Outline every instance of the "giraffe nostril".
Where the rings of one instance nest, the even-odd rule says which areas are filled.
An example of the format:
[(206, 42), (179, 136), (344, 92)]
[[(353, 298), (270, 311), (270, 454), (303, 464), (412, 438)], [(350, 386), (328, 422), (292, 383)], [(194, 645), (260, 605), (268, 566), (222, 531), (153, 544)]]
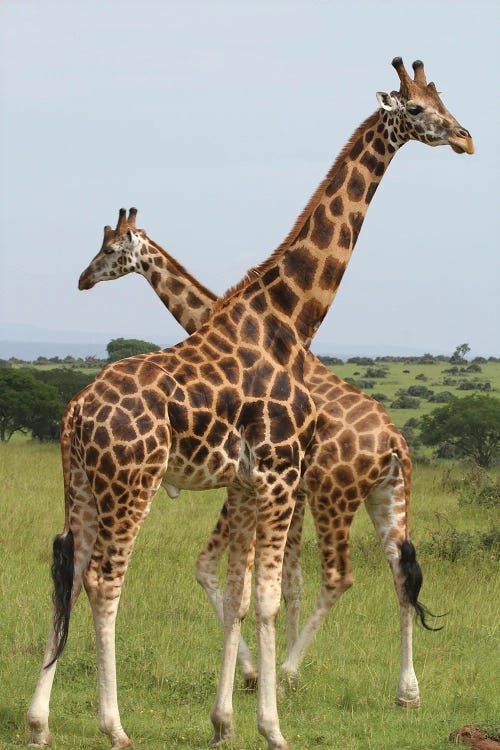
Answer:
[(471, 137), (469, 131), (463, 128), (458, 128), (456, 131), (456, 135), (460, 137), (466, 138), (470, 138)]

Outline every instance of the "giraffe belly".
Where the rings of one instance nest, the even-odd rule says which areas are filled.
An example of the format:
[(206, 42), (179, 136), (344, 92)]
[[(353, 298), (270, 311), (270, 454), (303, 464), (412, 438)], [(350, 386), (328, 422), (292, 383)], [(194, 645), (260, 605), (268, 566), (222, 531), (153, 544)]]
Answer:
[(238, 468), (238, 460), (224, 455), (220, 450), (209, 454), (206, 460), (202, 463), (198, 463), (183, 456), (175, 453), (171, 455), (166, 472), (162, 481), (162, 485), (172, 498), (170, 490), (191, 489), (200, 490), (218, 488), (227, 486), (235, 480)]

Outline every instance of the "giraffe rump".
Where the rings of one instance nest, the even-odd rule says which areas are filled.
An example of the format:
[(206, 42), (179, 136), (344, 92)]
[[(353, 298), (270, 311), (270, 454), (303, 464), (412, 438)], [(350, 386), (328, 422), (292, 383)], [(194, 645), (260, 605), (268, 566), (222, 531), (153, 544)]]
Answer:
[(54, 621), (55, 645), (51, 660), (44, 668), (50, 667), (60, 656), (66, 644), (69, 630), (69, 623), (71, 608), (71, 599), (74, 571), (74, 542), (72, 530), (70, 529), (64, 533), (55, 537), (53, 544), (53, 560), (51, 572), (54, 585), (53, 599), (54, 609)]
[(430, 612), (418, 599), (423, 580), (423, 576), (421, 568), (416, 558), (416, 551), (414, 546), (409, 540), (405, 540), (401, 546), (401, 551), (400, 566), (405, 578), (404, 585), (405, 592), (410, 603), (414, 608), (420, 621), (424, 628), (430, 631), (439, 631), (443, 627), (433, 628), (427, 624), (426, 617), (440, 617)]

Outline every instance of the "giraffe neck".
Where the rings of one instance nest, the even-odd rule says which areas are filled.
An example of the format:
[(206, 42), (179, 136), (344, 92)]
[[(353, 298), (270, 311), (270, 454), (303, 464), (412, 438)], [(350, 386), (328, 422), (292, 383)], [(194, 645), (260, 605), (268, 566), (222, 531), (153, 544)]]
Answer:
[(357, 129), (312, 197), (288, 236), (267, 261), (251, 271), (243, 281), (223, 298), (218, 308), (239, 292), (256, 311), (272, 311), (294, 328), (301, 343), (308, 348), (316, 331), (333, 301), (353, 251), (367, 211), (374, 194), (394, 154), (408, 138), (400, 129), (398, 118), (391, 113), (380, 110), (371, 116)]
[(161, 300), (182, 327), (190, 334), (199, 329), (209, 318), (213, 305), (218, 297), (197, 281), (183, 266), (170, 256), (155, 242), (145, 237), (136, 271), (145, 277)]

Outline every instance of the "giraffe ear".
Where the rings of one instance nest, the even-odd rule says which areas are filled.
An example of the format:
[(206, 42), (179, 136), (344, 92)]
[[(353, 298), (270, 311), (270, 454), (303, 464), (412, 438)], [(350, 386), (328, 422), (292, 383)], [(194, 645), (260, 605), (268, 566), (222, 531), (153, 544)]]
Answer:
[(397, 105), (397, 99), (393, 95), (386, 92), (377, 92), (376, 95), (379, 105), (383, 110), (391, 111), (395, 109)]

